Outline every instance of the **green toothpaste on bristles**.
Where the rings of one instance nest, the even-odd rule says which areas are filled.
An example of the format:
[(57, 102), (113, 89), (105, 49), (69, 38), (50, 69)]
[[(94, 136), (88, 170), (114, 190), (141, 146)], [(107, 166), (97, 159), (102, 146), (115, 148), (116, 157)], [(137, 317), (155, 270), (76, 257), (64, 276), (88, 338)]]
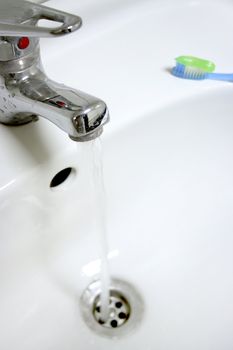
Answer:
[(207, 60), (192, 56), (180, 56), (175, 59), (178, 64), (181, 64), (190, 68), (201, 70), (204, 72), (208, 73), (212, 73), (215, 69), (215, 67), (216, 67), (214, 63), (208, 60)]

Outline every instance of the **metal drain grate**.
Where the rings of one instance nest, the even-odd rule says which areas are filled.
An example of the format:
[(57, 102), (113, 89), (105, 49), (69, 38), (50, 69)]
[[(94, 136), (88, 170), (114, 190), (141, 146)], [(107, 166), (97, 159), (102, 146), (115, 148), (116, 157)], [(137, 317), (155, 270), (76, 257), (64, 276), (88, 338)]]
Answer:
[(83, 318), (89, 328), (100, 335), (111, 337), (119, 337), (124, 335), (136, 328), (140, 324), (144, 310), (143, 302), (141, 297), (131, 285), (127, 282), (116, 279), (112, 279), (110, 287), (109, 316), (107, 320), (103, 321), (101, 318), (101, 303), (100, 299), (101, 289), (101, 282), (98, 280), (91, 283), (82, 294), (80, 301), (80, 306)]
[(110, 291), (109, 310), (109, 316), (107, 320), (103, 321), (101, 318), (101, 303), (99, 295), (94, 302), (93, 315), (97, 322), (104, 327), (109, 328), (115, 328), (123, 326), (128, 320), (130, 316), (130, 306), (128, 302), (121, 294), (116, 291)]

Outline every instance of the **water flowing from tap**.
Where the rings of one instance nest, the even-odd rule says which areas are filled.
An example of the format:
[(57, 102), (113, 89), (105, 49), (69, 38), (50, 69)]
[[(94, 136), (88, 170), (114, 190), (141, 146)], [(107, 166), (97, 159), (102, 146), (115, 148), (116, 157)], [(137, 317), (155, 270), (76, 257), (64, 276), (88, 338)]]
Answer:
[(88, 142), (86, 142), (81, 146), (85, 148), (85, 153), (88, 153), (87, 157), (87, 161), (89, 161), (88, 169), (90, 181), (91, 191), (91, 200), (93, 201), (92, 205), (95, 209), (94, 215), (92, 218), (95, 222), (95, 234), (99, 242), (100, 252), (99, 252), (101, 263), (100, 279), (101, 283), (101, 289), (100, 302), (101, 306), (100, 310), (101, 314), (101, 318), (104, 322), (108, 319), (109, 313), (110, 287), (110, 275), (108, 257), (107, 227), (106, 208), (106, 195), (104, 182), (103, 165), (103, 161), (102, 146), (100, 138), (96, 139)]
[(110, 285), (110, 278), (108, 258), (108, 246), (107, 237), (106, 214), (106, 194), (104, 181), (103, 166), (103, 161), (102, 146), (100, 138), (98, 138), (92, 141), (93, 168), (93, 172), (94, 192), (96, 202), (97, 214), (97, 221), (101, 246), (101, 294), (100, 298), (101, 304), (101, 317), (103, 321), (107, 320), (109, 315), (109, 303), (110, 297), (109, 293)]

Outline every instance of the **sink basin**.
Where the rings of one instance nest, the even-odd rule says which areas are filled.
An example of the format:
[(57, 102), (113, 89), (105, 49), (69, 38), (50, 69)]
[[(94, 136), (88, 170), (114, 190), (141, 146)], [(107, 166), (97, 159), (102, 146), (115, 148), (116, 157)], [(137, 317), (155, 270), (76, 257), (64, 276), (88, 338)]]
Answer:
[(232, 253), (233, 241), (232, 231), (233, 227), (232, 211), (233, 207), (233, 162), (231, 158), (233, 121), (232, 117), (231, 90), (229, 89), (178, 103), (146, 117), (104, 144), (106, 152), (106, 180), (109, 191), (109, 236), (112, 250), (117, 249), (120, 256), (113, 261), (113, 273), (131, 281), (142, 294), (146, 305), (146, 311), (141, 330), (128, 340), (127, 349), (142, 347), (144, 341), (148, 349), (230, 349), (232, 345), (233, 307), (233, 279), (232, 275), (233, 257)]
[[(42, 49), (46, 71), (53, 78), (102, 98), (108, 103), (112, 119), (102, 135), (104, 174), (107, 197), (108, 259), (112, 276), (130, 283), (141, 296), (144, 306), (143, 318), (137, 328), (122, 337), (107, 338), (91, 331), (84, 322), (80, 309), (80, 297), (88, 285), (99, 276), (102, 244), (96, 223), (97, 204), (93, 199), (93, 151), (99, 144), (73, 142), (60, 130), (45, 120), (19, 127), (0, 126), (1, 148), (0, 200), (1, 239), (0, 254), (0, 323), (1, 327), (0, 346), (2, 350), (20, 349), (25, 350), (125, 349), (192, 350), (231, 350), (233, 346), (233, 253), (233, 218), (233, 163), (232, 159), (233, 139), (233, 122), (232, 85), (211, 81), (197, 82), (180, 80), (172, 77), (167, 70), (177, 55), (185, 53), (213, 58), (223, 70), (230, 71), (233, 60), (233, 52), (229, 44), (233, 26), (233, 9), (231, 1), (166, 1), (162, 2), (144, 1), (101, 1), (98, 5), (93, 1), (88, 2), (80, 1), (78, 9), (76, 2), (52, 0), (49, 5), (80, 14), (86, 23), (74, 43), (75, 33), (64, 42), (59, 39), (53, 41), (45, 40)], [(58, 57), (55, 48), (60, 42), (65, 50)], [(69, 68), (60, 69), (69, 57)], [(183, 28), (188, 25), (190, 29), (185, 34)], [(57, 173), (68, 168), (57, 178)], [(205, 32), (207, 18), (209, 29)]]

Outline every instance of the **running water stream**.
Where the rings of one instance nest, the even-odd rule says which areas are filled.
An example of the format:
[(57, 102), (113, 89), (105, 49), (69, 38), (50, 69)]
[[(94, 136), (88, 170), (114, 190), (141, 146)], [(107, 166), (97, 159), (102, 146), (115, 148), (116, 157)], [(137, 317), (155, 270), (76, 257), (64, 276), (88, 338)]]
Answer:
[(95, 209), (95, 228), (98, 239), (100, 243), (100, 254), (101, 266), (100, 277), (101, 285), (100, 306), (101, 318), (104, 322), (108, 319), (109, 313), (110, 287), (110, 276), (108, 258), (107, 228), (106, 223), (106, 195), (104, 183), (103, 166), (103, 159), (102, 146), (100, 138), (94, 140), (89, 142), (84, 145), (86, 153), (88, 151), (88, 156), (87, 158), (90, 162), (89, 166), (88, 166), (90, 174), (89, 174), (91, 183), (92, 191), (91, 199), (93, 200), (93, 204)]
[(110, 289), (110, 277), (108, 259), (107, 227), (106, 224), (106, 195), (104, 183), (103, 166), (103, 159), (102, 146), (100, 138), (92, 141), (93, 171), (93, 177), (95, 202), (97, 210), (97, 222), (99, 233), (99, 237), (101, 245), (101, 294), (100, 298), (101, 310), (101, 318), (104, 322), (108, 319), (109, 311), (109, 301), (110, 297), (109, 293)]

